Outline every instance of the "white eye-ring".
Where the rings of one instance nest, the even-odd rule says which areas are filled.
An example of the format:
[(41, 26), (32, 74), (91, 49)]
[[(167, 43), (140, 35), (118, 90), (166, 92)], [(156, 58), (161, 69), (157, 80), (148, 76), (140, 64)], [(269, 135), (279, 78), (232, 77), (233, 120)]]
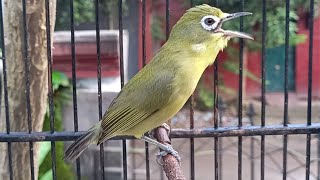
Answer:
[(205, 16), (202, 18), (200, 23), (203, 28), (208, 31), (211, 31), (215, 29), (219, 23), (221, 19), (215, 16), (211, 15), (206, 15), (208, 16)]

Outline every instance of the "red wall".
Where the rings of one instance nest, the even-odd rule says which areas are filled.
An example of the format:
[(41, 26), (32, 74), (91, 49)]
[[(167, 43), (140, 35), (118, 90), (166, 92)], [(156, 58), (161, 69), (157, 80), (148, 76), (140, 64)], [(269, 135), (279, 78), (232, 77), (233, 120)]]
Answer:
[[(76, 43), (75, 47), (76, 55), (76, 72), (77, 78), (97, 78), (97, 67), (96, 42), (86, 43)], [(72, 76), (72, 58), (71, 43), (54, 43), (53, 56), (53, 69), (59, 71), (64, 72), (70, 79)], [(105, 49), (104, 43), (101, 43), (101, 54), (100, 58), (101, 64), (101, 77), (114, 77), (119, 76), (119, 60), (117, 52), (106, 52)]]
[[(296, 49), (296, 89), (297, 93), (303, 95), (307, 95), (308, 85), (308, 70), (309, 48), (309, 33), (308, 28), (306, 22), (305, 24), (306, 15), (304, 15), (301, 19), (298, 24), (299, 28), (299, 33), (301, 33), (306, 34), (307, 40), (303, 43), (298, 45)], [(313, 73), (312, 77), (313, 81), (312, 85), (313, 95), (316, 96), (320, 96), (320, 41), (320, 18), (316, 18), (314, 22), (314, 26), (313, 47)]]

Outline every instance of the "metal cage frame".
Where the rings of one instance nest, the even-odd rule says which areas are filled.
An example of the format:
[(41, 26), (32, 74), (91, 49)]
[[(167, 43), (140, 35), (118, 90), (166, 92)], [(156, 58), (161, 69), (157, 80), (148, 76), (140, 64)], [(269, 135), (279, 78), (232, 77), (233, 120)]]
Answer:
[[(267, 20), (266, 9), (266, 0), (262, 0), (262, 51), (261, 61), (262, 65), (261, 78), (261, 124), (254, 126), (243, 126), (242, 120), (243, 114), (242, 106), (243, 98), (243, 62), (244, 42), (240, 38), (239, 73), (238, 110), (238, 127), (219, 127), (218, 118), (218, 94), (217, 90), (218, 82), (217, 63), (214, 64), (214, 92), (215, 96), (214, 121), (214, 127), (202, 129), (194, 129), (194, 101), (192, 96), (188, 102), (191, 104), (190, 109), (190, 129), (173, 129), (170, 136), (172, 138), (190, 138), (190, 179), (196, 179), (195, 172), (195, 150), (194, 143), (196, 138), (209, 137), (214, 137), (214, 171), (213, 178), (218, 180), (221, 173), (219, 169), (218, 153), (219, 137), (238, 137), (238, 179), (242, 180), (242, 146), (243, 136), (260, 136), (261, 150), (260, 179), (263, 180), (265, 176), (265, 135), (279, 135), (283, 136), (283, 179), (287, 179), (287, 157), (288, 135), (295, 134), (306, 134), (307, 138), (306, 145), (306, 163), (305, 167), (306, 179), (310, 179), (310, 163), (311, 135), (320, 133), (320, 123), (312, 123), (311, 113), (312, 101), (312, 68), (313, 36), (314, 0), (310, 0), (309, 33), (309, 40), (308, 79), (308, 96), (307, 117), (306, 124), (288, 124), (288, 61), (289, 39), (289, 20), (290, 0), (286, 0), (285, 41), (285, 67), (284, 102), (283, 125), (265, 125), (265, 111), (266, 103), (265, 99), (266, 91), (265, 85), (266, 77), (266, 24)], [(8, 146), (9, 169), (10, 179), (12, 180), (12, 160), (11, 143), (16, 142), (29, 142), (30, 152), (30, 158), (32, 179), (34, 179), (33, 148), (33, 142), (40, 141), (51, 141), (52, 171), (53, 179), (56, 179), (56, 162), (55, 141), (72, 141), (85, 133), (78, 131), (76, 72), (75, 42), (74, 9), (73, 0), (69, 0), (70, 6), (70, 17), (72, 57), (72, 74), (74, 118), (74, 132), (56, 132), (54, 127), (53, 106), (53, 94), (51, 86), (51, 78), (52, 67), (50, 33), (50, 17), (49, 0), (45, 0), (48, 56), (49, 77), (48, 81), (49, 85), (49, 94), (48, 94), (50, 114), (50, 132), (33, 132), (31, 126), (30, 100), (29, 97), (30, 87), (28, 75), (29, 70), (25, 67), (26, 90), (28, 117), (28, 132), (14, 132), (10, 131), (10, 126), (8, 98), (5, 49), (3, 19), (2, 14), (0, 18), (2, 47), (4, 97), (6, 118), (6, 132), (0, 132), (0, 142), (6, 142)], [(97, 51), (97, 70), (98, 90), (97, 95), (98, 99), (99, 117), (102, 118), (101, 75), (100, 48), (99, 0), (95, 0), (96, 41)], [(124, 87), (123, 50), (123, 43), (122, 0), (118, 0), (119, 22), (119, 37), (120, 67), (121, 87)], [(142, 27), (143, 65), (146, 65), (146, 0), (142, 0)], [(133, 137), (116, 137), (115, 139), (122, 140), (122, 149), (123, 179), (128, 180), (126, 139), (133, 139)], [(166, 37), (169, 38), (170, 26), (170, 0), (165, 0), (166, 4)], [(25, 66), (27, 67), (29, 62), (28, 53), (27, 32), (25, 27), (24, 32), (24, 50)], [(149, 150), (148, 142), (145, 144), (146, 164), (146, 179), (150, 179)], [(26, 27), (26, 0), (22, 0), (23, 14), (23, 26)], [(100, 147), (100, 163), (101, 169), (104, 169), (103, 144)], [(81, 178), (80, 167), (80, 160), (76, 160), (77, 180)], [(245, 7), (245, 0), (240, 0), (240, 11), (243, 11)], [(244, 23), (242, 16), (240, 19), (240, 31), (242, 31)], [(105, 171), (101, 171), (101, 178), (106, 179)], [(2, 3), (0, 3), (0, 14), (3, 13)], [(214, 0), (214, 4), (218, 6), (218, 0)], [(194, 4), (191, 0), (191, 6)]]

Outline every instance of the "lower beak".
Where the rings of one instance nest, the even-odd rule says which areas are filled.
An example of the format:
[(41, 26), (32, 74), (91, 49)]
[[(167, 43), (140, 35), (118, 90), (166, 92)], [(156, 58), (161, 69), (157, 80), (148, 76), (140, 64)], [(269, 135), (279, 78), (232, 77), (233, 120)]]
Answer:
[[(222, 33), (224, 33), (224, 35), (232, 38), (233, 37), (237, 37), (246, 39), (250, 39), (253, 40), (253, 37), (251, 35), (241, 32), (228, 30), (224, 30), (220, 28), (218, 31)], [(237, 13), (233, 13), (231, 14), (225, 13), (225, 17), (222, 19), (221, 24), (222, 26), (222, 23), (227, 21), (233, 19), (243, 16), (251, 15), (253, 13), (247, 12), (239, 12)]]
[(223, 30), (224, 35), (232, 38), (235, 37), (247, 39), (249, 39), (253, 40), (254, 38), (250, 35), (242, 32), (234, 31), (227, 30)]

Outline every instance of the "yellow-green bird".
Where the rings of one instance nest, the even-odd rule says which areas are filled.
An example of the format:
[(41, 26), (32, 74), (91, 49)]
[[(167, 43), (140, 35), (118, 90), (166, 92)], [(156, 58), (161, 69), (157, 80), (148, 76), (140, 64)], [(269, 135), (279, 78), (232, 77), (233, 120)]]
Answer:
[(221, 29), (224, 22), (234, 18), (252, 14), (247, 12), (240, 12), (231, 14), (222, 12), (220, 9), (204, 4), (189, 9), (174, 26), (167, 41), (149, 64), (147, 65), (126, 84), (111, 104), (100, 121), (72, 144), (67, 150), (65, 154), (65, 159), (73, 161), (91, 144), (99, 144), (115, 136), (124, 135), (130, 135), (156, 145), (168, 153), (172, 154), (179, 159), (177, 152), (170, 146), (164, 145), (144, 135), (147, 132), (163, 124), (175, 115), (183, 106), (194, 91), (201, 76), (206, 68), (213, 63), (218, 53), (227, 46), (227, 42), (233, 37), (252, 39), (252, 37), (244, 33)]

